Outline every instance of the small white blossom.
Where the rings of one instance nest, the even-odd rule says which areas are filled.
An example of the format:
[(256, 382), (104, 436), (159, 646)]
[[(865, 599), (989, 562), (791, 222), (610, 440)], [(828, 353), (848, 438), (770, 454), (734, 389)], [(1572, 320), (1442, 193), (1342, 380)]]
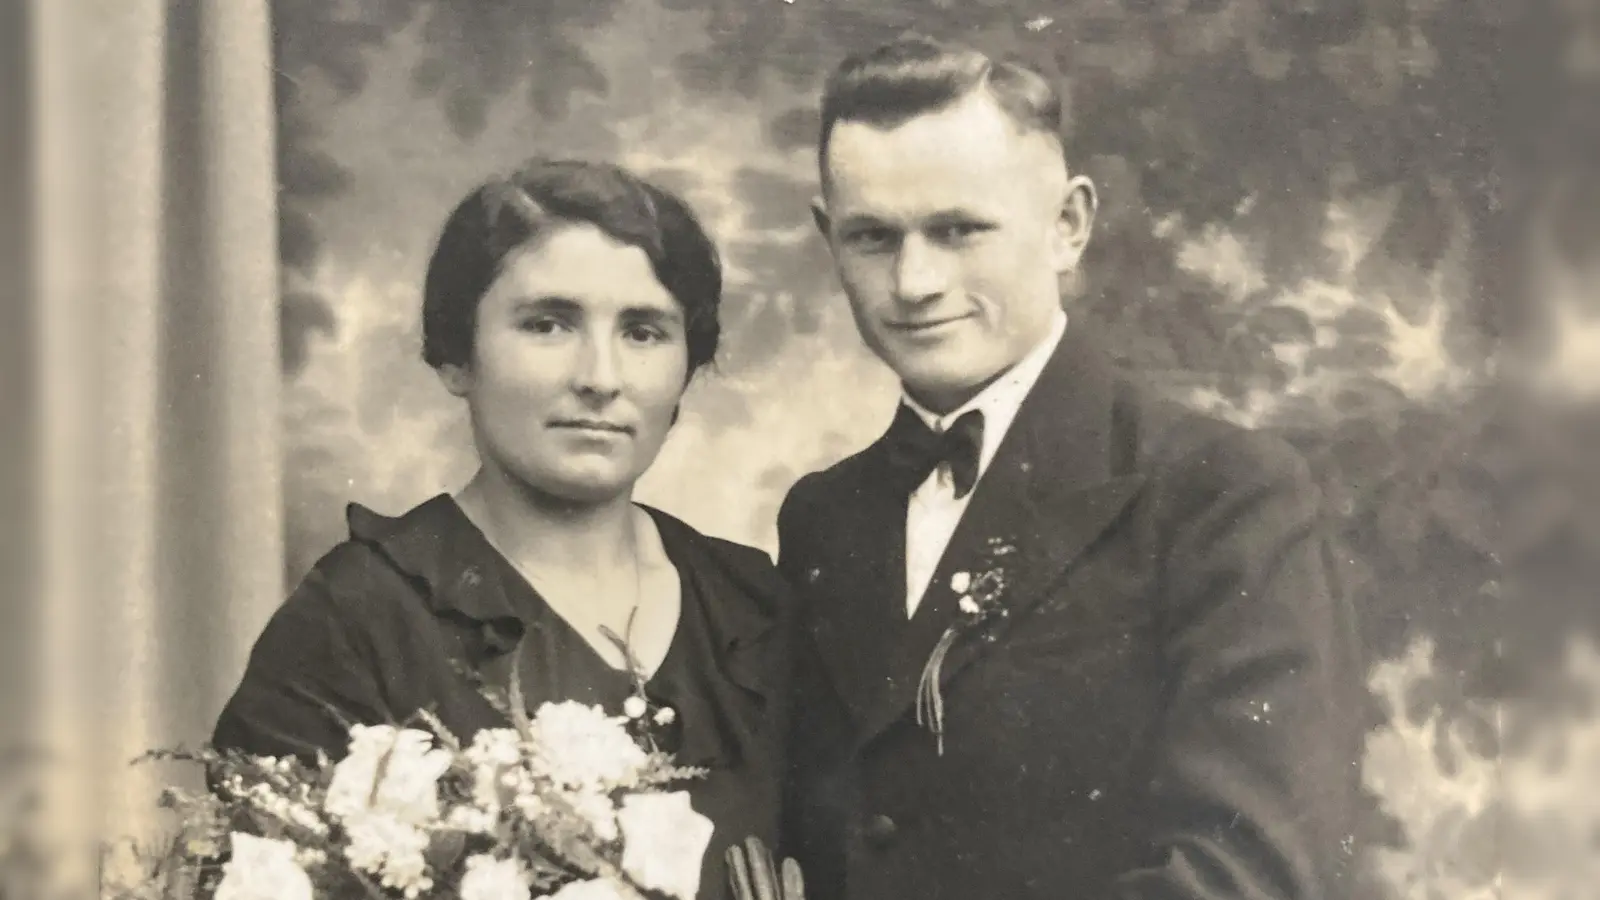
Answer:
[(259, 783), (238, 792), (251, 803), (274, 817), (306, 829), (317, 835), (325, 835), (328, 831), (327, 825), (307, 805), (295, 801), (278, 793), (269, 784)]
[(532, 742), (537, 749), (538, 769), (559, 786), (576, 789), (613, 788), (630, 788), (649, 760), (644, 750), (637, 745), (624, 727), (625, 719), (606, 716), (600, 708), (570, 701), (543, 705), (532, 720)]
[(480, 854), (467, 858), (464, 875), (459, 886), (459, 900), (526, 900), (532, 885), (531, 878), (525, 866), (518, 859), (496, 859), (491, 856)]
[(548, 900), (637, 900), (638, 894), (620, 881), (608, 879), (596, 879), (570, 883), (549, 896)]
[(648, 710), (648, 705), (644, 698), (637, 695), (632, 695), (623, 703), (623, 712), (630, 719), (638, 719), (644, 716)]
[(627, 874), (644, 888), (662, 891), (681, 900), (693, 900), (699, 889), (702, 860), (714, 830), (713, 823), (692, 808), (688, 793), (680, 792), (633, 795), (624, 799), (618, 817), (624, 842), (622, 865)]
[(349, 754), (337, 764), (327, 794), (325, 806), (329, 812), (343, 819), (379, 814), (389, 815), (408, 825), (421, 826), (434, 822), (439, 816), (437, 782), (453, 762), (450, 752), (433, 748), (433, 737), (426, 732), (385, 726), (355, 726), (352, 730)]
[(461, 805), (451, 809), (445, 820), (445, 827), (451, 829), (468, 833), (489, 835), (494, 833), (497, 819), (495, 814), (486, 809), (471, 805)]
[(614, 841), (619, 835), (616, 806), (608, 795), (597, 791), (583, 791), (575, 794), (568, 795), (566, 799), (571, 805), (574, 811), (592, 830), (595, 836), (604, 841)]
[(496, 815), (509, 799), (518, 782), (515, 768), (521, 759), (520, 736), (513, 729), (486, 729), (478, 731), (472, 742), (462, 753), (471, 766), (474, 774), (473, 799), (475, 806)]
[(955, 593), (964, 595), (971, 589), (972, 581), (972, 576), (967, 571), (960, 571), (953, 575), (950, 582), (950, 589)]
[(267, 839), (236, 832), (231, 835), (232, 858), (225, 864), (223, 877), (214, 896), (216, 900), (313, 900), (313, 885), (308, 875), (295, 858), (297, 846), (289, 841)]
[(975, 616), (981, 613), (981, 608), (975, 599), (969, 596), (963, 596), (958, 604), (961, 612), (970, 616)]
[(433, 883), (427, 875), (427, 865), (424, 854), (429, 844), (429, 837), (424, 831), (387, 815), (376, 814), (359, 817), (346, 823), (349, 842), (345, 853), (352, 866), (377, 878), (383, 886), (398, 890), (410, 897), (430, 889)]
[(662, 726), (666, 726), (672, 724), (676, 719), (676, 714), (675, 710), (669, 707), (661, 707), (654, 716), (655, 723)]

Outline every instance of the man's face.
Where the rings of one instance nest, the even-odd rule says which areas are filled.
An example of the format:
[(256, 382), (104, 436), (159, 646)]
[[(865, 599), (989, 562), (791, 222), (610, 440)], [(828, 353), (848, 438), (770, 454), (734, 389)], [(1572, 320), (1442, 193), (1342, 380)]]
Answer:
[(1092, 186), (1083, 178), (1068, 179), (1058, 145), (1047, 136), (1023, 133), (985, 92), (977, 92), (948, 107), (887, 128), (847, 120), (834, 127), (826, 161), (828, 184), (816, 212), (865, 343), (897, 373), (911, 395), (934, 410), (955, 408), (1016, 363), (1043, 338), (1059, 305), (1059, 275), (1075, 267), (1089, 235), (1094, 205)]

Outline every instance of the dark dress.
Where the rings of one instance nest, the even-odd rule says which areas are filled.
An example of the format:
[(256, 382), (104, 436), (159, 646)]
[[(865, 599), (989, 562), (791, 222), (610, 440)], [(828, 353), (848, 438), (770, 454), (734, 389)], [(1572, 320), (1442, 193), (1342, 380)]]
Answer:
[[(481, 729), (508, 724), (463, 676), (462, 665), (493, 685), (506, 685), (516, 656), (528, 706), (573, 699), (619, 715), (633, 688), (629, 674), (614, 669), (532, 589), (447, 495), (440, 495), (393, 519), (352, 504), (348, 514), (351, 537), (328, 553), (271, 619), (253, 651), (241, 684), (218, 720), (213, 744), (264, 755), (313, 757), (319, 749), (337, 760), (346, 750), (347, 728), (339, 719), (367, 724), (404, 723), (419, 709), (430, 709), (463, 741)], [(653, 706), (671, 707), (677, 715), (669, 727), (656, 729), (657, 742), (681, 764), (709, 769), (709, 776), (686, 785), (694, 807), (716, 825), (702, 872), (701, 899), (729, 897), (723, 858), (726, 848), (752, 834), (776, 844), (784, 745), (791, 603), (770, 559), (761, 551), (706, 536), (671, 516), (649, 509), (682, 585), (681, 617), (666, 656), (645, 687)]]

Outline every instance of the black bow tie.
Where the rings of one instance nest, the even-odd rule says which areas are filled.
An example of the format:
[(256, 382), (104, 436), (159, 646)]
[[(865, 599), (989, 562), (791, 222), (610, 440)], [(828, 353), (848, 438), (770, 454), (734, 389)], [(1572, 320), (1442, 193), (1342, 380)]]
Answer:
[(943, 463), (949, 468), (957, 499), (966, 496), (973, 488), (977, 480), (984, 423), (981, 411), (973, 410), (962, 415), (943, 432), (935, 432), (910, 407), (902, 406), (887, 435), (890, 465), (898, 477), (898, 485), (908, 495), (920, 485)]

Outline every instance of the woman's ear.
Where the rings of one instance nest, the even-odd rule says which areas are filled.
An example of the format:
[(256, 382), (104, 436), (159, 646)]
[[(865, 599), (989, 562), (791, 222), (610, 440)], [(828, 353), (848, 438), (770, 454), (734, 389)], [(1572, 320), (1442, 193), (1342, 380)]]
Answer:
[(472, 374), (469, 367), (453, 364), (444, 364), (437, 369), (438, 376), (445, 387), (453, 396), (465, 398), (470, 392), (473, 385)]

